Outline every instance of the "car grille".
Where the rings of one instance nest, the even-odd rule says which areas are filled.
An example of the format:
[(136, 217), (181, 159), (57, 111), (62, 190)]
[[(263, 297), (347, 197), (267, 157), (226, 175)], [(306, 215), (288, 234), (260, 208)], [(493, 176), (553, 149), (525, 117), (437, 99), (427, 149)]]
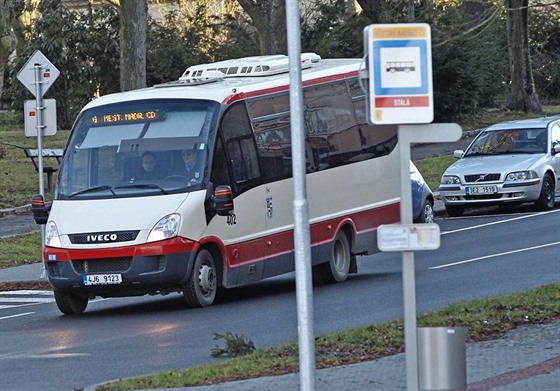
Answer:
[[(94, 233), (72, 234), (69, 235), (69, 238), (72, 244), (88, 244), (111, 243), (131, 241), (135, 240), (140, 231), (136, 230), (134, 231), (126, 231), (112, 232)], [(95, 237), (105, 236), (107, 235), (116, 235), (116, 238), (114, 240), (106, 241), (101, 240), (95, 241), (90, 238)]]
[(132, 257), (123, 257), (121, 258), (106, 258), (98, 260), (76, 260), (72, 261), (74, 267), (77, 272), (81, 273), (89, 273), (112, 272), (123, 272), (129, 269), (131, 265), (132, 261)]
[(501, 178), (499, 173), (493, 173), (491, 174), (483, 174), (465, 175), (465, 182), (468, 183), (475, 183), (488, 182), (497, 181)]

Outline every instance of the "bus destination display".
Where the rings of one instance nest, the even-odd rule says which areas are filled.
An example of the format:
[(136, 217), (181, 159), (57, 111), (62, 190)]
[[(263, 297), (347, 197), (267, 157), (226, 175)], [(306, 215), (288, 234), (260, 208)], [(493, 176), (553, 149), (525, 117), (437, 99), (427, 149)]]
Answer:
[(101, 115), (92, 115), (91, 120), (92, 125), (103, 125), (123, 123), (155, 121), (164, 119), (160, 111), (150, 110), (146, 110), (144, 111), (133, 111), (127, 112), (109, 113)]

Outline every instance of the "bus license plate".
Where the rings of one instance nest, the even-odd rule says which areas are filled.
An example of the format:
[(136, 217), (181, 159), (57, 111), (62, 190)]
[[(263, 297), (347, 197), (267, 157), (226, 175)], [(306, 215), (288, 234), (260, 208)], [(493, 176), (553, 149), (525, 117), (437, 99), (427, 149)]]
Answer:
[(465, 190), (467, 195), (486, 194), (492, 194), (497, 193), (498, 189), (497, 190), (497, 186), (478, 186), (474, 187), (466, 187)]
[(84, 285), (101, 285), (118, 284), (122, 284), (122, 274), (98, 274), (96, 275), (83, 275), (83, 281)]

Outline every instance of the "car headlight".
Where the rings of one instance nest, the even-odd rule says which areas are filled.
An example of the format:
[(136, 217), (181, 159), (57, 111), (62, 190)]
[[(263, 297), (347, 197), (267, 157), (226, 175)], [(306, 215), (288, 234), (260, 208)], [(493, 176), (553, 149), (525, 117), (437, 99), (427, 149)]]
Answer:
[(506, 182), (518, 181), (522, 181), (530, 179), (535, 179), (539, 177), (535, 171), (521, 171), (519, 172), (515, 172), (509, 173), (506, 177)]
[(153, 227), (148, 236), (146, 242), (152, 242), (172, 238), (178, 235), (179, 230), (181, 221), (181, 216), (178, 214), (171, 214), (164, 217)]
[(59, 235), (56, 223), (54, 221), (50, 220), (51, 221), (48, 221), (45, 227), (45, 245), (47, 246), (61, 248), (62, 246)]
[(441, 180), (441, 184), (443, 185), (460, 184), (461, 184), (460, 178), (458, 176), (454, 175), (443, 175)]

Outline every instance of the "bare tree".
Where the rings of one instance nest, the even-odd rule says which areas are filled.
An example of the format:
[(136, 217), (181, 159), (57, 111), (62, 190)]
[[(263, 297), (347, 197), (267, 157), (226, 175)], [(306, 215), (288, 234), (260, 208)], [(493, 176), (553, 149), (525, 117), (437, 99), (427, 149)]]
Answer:
[(261, 55), (274, 54), (283, 54), (287, 53), (286, 9), (285, 0), (238, 0), (239, 3), (252, 20), (259, 36), (260, 48)]
[(146, 61), (147, 19), (148, 11), (147, 0), (106, 0), (111, 4), (119, 8), (120, 25), (119, 32), (120, 60), (120, 83), (121, 91), (126, 91), (134, 89), (146, 87), (147, 83), (146, 72)]
[(385, 6), (386, 0), (356, 0), (362, 9), (365, 16), (371, 20), (373, 24), (387, 23)]
[(120, 29), (119, 33), (120, 39), (120, 76), (121, 90), (125, 91), (145, 87), (147, 83), (146, 78), (146, 48), (147, 26), (147, 0), (120, 0)]
[(16, 48), (17, 44), (17, 38), (14, 32), (13, 26), (17, 23), (17, 18), (20, 14), (23, 8), (23, 0), (0, 0), (0, 99), (3, 91), (5, 68), (9, 60), (10, 56)]
[(535, 86), (530, 55), (530, 51), (528, 27), (528, 0), (508, 0), (507, 21), (507, 30), (511, 76), (511, 93), (506, 106), (508, 109), (539, 113), (543, 111)]

